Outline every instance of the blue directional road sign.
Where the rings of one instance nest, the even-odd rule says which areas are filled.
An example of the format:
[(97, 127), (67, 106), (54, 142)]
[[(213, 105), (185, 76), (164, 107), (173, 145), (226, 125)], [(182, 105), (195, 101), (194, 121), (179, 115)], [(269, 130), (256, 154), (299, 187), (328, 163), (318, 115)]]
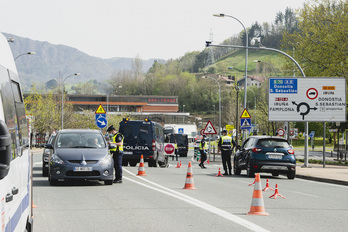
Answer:
[(95, 116), (96, 120), (94, 121), (96, 121), (96, 125), (100, 128), (101, 128), (101, 129), (106, 127), (107, 126), (107, 122), (106, 115), (104, 114), (96, 114)]
[(184, 134), (184, 128), (178, 128), (178, 133), (180, 134)]
[(246, 129), (250, 129), (252, 128), (251, 119), (252, 118), (241, 118), (241, 128), (242, 130)]

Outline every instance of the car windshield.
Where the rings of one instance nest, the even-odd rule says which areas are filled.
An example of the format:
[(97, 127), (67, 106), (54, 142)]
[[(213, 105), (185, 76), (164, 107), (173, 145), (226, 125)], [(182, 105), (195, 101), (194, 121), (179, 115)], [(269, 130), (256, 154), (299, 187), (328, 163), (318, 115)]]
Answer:
[(274, 139), (262, 139), (258, 141), (258, 146), (266, 148), (285, 148), (289, 147), (289, 146), (288, 142), (284, 140)]
[(106, 145), (103, 138), (101, 134), (97, 133), (77, 133), (71, 132), (73, 133), (64, 133), (59, 135), (57, 142), (57, 146), (60, 148), (104, 148), (107, 146)]

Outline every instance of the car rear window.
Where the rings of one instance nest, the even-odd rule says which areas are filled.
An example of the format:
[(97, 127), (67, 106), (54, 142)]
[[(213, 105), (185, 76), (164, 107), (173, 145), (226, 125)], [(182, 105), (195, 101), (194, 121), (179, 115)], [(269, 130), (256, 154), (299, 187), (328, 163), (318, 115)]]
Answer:
[(272, 139), (262, 139), (257, 142), (258, 146), (266, 148), (286, 148), (290, 146), (286, 140)]

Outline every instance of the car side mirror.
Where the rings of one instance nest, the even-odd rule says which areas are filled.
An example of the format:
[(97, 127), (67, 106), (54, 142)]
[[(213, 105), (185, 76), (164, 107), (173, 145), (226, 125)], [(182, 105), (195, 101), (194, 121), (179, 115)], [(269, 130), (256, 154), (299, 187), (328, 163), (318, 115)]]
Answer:
[(44, 148), (51, 149), (53, 149), (53, 145), (51, 144), (44, 144)]
[(46, 148), (45, 147), (46, 144), (40, 144), (41, 149), (42, 148)]
[(116, 149), (117, 147), (117, 145), (113, 144), (109, 144), (108, 148), (109, 146), (109, 149)]

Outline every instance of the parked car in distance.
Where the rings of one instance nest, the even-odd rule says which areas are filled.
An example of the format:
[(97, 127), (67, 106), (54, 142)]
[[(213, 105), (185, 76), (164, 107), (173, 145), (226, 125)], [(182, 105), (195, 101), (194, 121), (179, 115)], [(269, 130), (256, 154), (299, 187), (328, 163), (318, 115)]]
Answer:
[[(49, 155), (52, 150), (52, 149), (45, 148), (45, 146), (46, 144), (42, 144), (41, 147), (44, 147), (43, 153), (42, 156), (42, 176), (47, 177), (48, 175), (48, 167), (49, 161), (48, 163), (49, 157)], [(47, 143), (48, 144), (52, 144), (56, 136), (56, 133), (55, 133), (51, 135), (48, 140)]]
[(44, 148), (52, 149), (49, 158), (49, 168), (48, 177), (50, 185), (56, 185), (58, 182), (73, 179), (93, 180), (104, 181), (105, 185), (113, 185), (113, 169), (114, 165), (113, 160), (108, 150), (108, 149), (115, 148), (115, 145), (107, 145), (105, 138), (99, 130), (83, 129), (65, 129), (58, 132), (53, 144), (46, 144)]
[(290, 145), (287, 140), (281, 137), (263, 136), (251, 136), (244, 141), (241, 147), (239, 147), (234, 157), (234, 174), (239, 176), (242, 170), (247, 170), (247, 177), (254, 177), (254, 173), (261, 172), (270, 173), (274, 176), (278, 176), (280, 174), (286, 174), (289, 179), (294, 179), (296, 172), (296, 160), (295, 156), (294, 151)]

